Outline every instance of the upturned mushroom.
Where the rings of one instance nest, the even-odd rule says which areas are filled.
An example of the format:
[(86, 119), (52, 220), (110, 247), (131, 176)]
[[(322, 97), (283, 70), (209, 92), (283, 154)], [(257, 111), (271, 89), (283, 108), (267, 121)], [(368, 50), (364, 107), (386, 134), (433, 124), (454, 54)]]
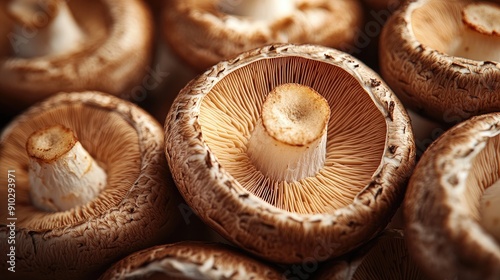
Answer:
[(417, 112), (448, 124), (454, 124), (475, 115), (496, 111), (500, 110), (500, 20), (500, 4), (486, 1), (465, 1), (416, 0), (406, 2), (389, 20), (383, 30), (380, 42), (380, 65), (382, 75), (387, 82), (405, 105)]
[(126, 1), (108, 0), (76, 1), (54, 0), (11, 0), (0, 3), (0, 78), (0, 105), (11, 111), (16, 112), (62, 90), (67, 92), (89, 90), (96, 90), (118, 95), (126, 93), (141, 83), (148, 70), (150, 61), (153, 35), (153, 26), (150, 13), (143, 1), (137, 0)]
[[(0, 179), (10, 185), (0, 189), (1, 207), (10, 211), (0, 211), (0, 240), (13, 239), (13, 243), (1, 242), (0, 249), (4, 253), (13, 245), (15, 249), (15, 272), (8, 276), (21, 279), (48, 278), (94, 279), (112, 263), (133, 252), (165, 241), (178, 222), (177, 205), (178, 194), (171, 179), (163, 151), (164, 147), (163, 132), (160, 125), (143, 110), (128, 102), (109, 95), (95, 92), (58, 94), (32, 107), (9, 124), (0, 136)], [(9, 263), (2, 261), (0, 269), (5, 272)]]
[(408, 243), (409, 251), (422, 269), (433, 279), (493, 279), (500, 279), (500, 239), (498, 226), (500, 219), (497, 202), (500, 197), (498, 186), (500, 178), (500, 113), (492, 113), (474, 117), (448, 130), (424, 153), (411, 177), (405, 199), (404, 207), (405, 227)]
[(101, 276), (100, 280), (123, 279), (230, 279), (283, 279), (282, 275), (276, 268), (256, 260), (232, 247), (227, 245), (213, 243), (197, 242), (190, 241), (172, 244), (162, 245), (146, 249), (130, 255), (115, 264), (110, 268)]
[(235, 56), (245, 51), (273, 43), (307, 43), (339, 48), (345, 45), (352, 45), (363, 19), (361, 5), (358, 0), (238, 0), (210, 0), (198, 1), (172, 0), (164, 8), (164, 35), (171, 48), (190, 65), (199, 71), (203, 70), (221, 61)]
[(323, 280), (353, 280), (358, 279), (362, 280), (367, 279), (404, 280), (422, 280), (427, 279), (426, 276), (420, 269), (408, 253), (403, 231), (401, 230), (386, 230), (367, 244), (346, 256), (324, 264), (322, 268), (314, 277), (314, 279)]
[(278, 44), (252, 50), (228, 61), (221, 62), (187, 85), (179, 94), (173, 104), (165, 122), (167, 159), (180, 192), (198, 216), (229, 241), (263, 258), (279, 263), (297, 263), (309, 258), (323, 260), (343, 254), (365, 242), (384, 228), (401, 201), (406, 187), (406, 181), (414, 165), (415, 153), (412, 131), (407, 114), (395, 96), (376, 74), (350, 55), (326, 47), (307, 45)]

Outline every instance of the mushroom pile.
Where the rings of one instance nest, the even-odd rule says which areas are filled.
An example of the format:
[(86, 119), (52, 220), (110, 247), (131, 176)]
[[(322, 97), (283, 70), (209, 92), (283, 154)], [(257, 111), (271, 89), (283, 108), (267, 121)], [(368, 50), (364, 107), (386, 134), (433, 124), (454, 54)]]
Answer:
[[(9, 247), (15, 245), (16, 269), (14, 276), (20, 279), (39, 278), (59, 278), (84, 279), (95, 278), (113, 262), (135, 251), (164, 241), (180, 221), (177, 213), (177, 193), (169, 175), (163, 151), (163, 133), (160, 125), (145, 112), (134, 105), (110, 95), (94, 92), (77, 93), (58, 94), (33, 107), (13, 120), (4, 130), (0, 137), (0, 179), (7, 183), (7, 174), (13, 174), (15, 179), (14, 200), (9, 200), (14, 207), (9, 212), (1, 210), (0, 217), (1, 222), (15, 218), (15, 243), (0, 242), (0, 251), (6, 252)], [(0, 223), (0, 240), (5, 240), (12, 235), (12, 227)], [(1, 206), (7, 210), (7, 188), (0, 188)], [(7, 271), (7, 262), (1, 262), (0, 267), (3, 272)]]
[(414, 165), (415, 151), (409, 118), (397, 99), (375, 73), (351, 56), (330, 48), (308, 45), (301, 46), (285, 44), (268, 46), (247, 52), (229, 61), (221, 62), (187, 85), (175, 100), (165, 122), (166, 144), (166, 156), (176, 184), (186, 201), (203, 220), (228, 240), (250, 252), (273, 262), (286, 263), (298, 263), (310, 258), (322, 261), (350, 251), (383, 230), (403, 198), (406, 182)]
[(62, 91), (67, 92), (90, 90), (101, 91), (115, 95), (121, 95), (141, 83), (151, 59), (151, 52), (153, 35), (151, 15), (142, 0), (92, 0), (88, 1), (78, 0), (7, 0), (0, 3), (0, 105), (6, 110), (16, 113), (41, 100)]

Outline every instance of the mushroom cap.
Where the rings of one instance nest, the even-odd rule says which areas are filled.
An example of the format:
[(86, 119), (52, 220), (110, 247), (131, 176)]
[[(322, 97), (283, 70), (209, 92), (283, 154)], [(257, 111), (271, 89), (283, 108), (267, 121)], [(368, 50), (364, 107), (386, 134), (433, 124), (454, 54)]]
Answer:
[(395, 280), (404, 279), (406, 280), (427, 279), (408, 253), (403, 231), (401, 230), (390, 229), (384, 231), (378, 236), (357, 250), (343, 257), (324, 264), (322, 269), (318, 274), (314, 275), (314, 279), (344, 280), (359, 279), (380, 279)]
[[(32, 107), (9, 124), (0, 136), (0, 178), (6, 182), (8, 170), (15, 170), (16, 190), (15, 212), (16, 222), (16, 278), (55, 278), (88, 279), (100, 274), (106, 266), (134, 251), (163, 242), (178, 223), (179, 218), (176, 214), (178, 194), (169, 174), (164, 154), (164, 144), (163, 131), (159, 123), (137, 106), (113, 96), (96, 92), (58, 94)], [(56, 124), (60, 124), (73, 130), (83, 146), (107, 173), (107, 184), (96, 199), (63, 212), (44, 212), (31, 204), (28, 170), (28, 156), (25, 149), (26, 140), (35, 130)], [(10, 232), (6, 211), (1, 211), (0, 238), (5, 241)], [(7, 209), (7, 188), (0, 188), (1, 206)], [(9, 245), (1, 241), (0, 250), (6, 252)], [(6, 262), (1, 262), (0, 269), (7, 271)]]
[[(161, 279), (278, 279), (282, 279), (282, 274), (274, 268), (250, 257), (230, 246), (225, 244), (188, 241), (178, 243), (156, 246), (132, 254), (118, 262), (111, 267), (101, 276), (100, 280), (123, 279), (155, 279), (154, 275)], [(159, 277), (161, 274), (163, 278)]]
[[(314, 44), (337, 48), (342, 48), (352, 44), (363, 21), (362, 8), (358, 0), (291, 0), (294, 10), (291, 15), (267, 21), (262, 21), (251, 17), (239, 16), (224, 12), (218, 7), (220, 0), (172, 0), (164, 8), (164, 25), (163, 34), (171, 48), (190, 65), (197, 70), (201, 71), (223, 60), (229, 59), (245, 51), (269, 44), (276, 43)], [(242, 1), (232, 1), (237, 5)]]
[[(75, 0), (66, 2), (72, 11), (73, 15), (86, 35), (85, 43), (72, 52), (56, 55), (52, 55), (29, 58), (22, 58), (13, 56), (11, 48), (11, 42), (25, 42), (14, 36), (12, 31), (13, 23), (6, 14), (4, 5), (0, 5), (0, 56), (0, 103), (11, 110), (16, 112), (61, 91), (68, 92), (90, 90), (100, 91), (115, 95), (119, 95), (131, 90), (138, 85), (147, 73), (147, 67), (150, 63), (153, 40), (153, 26), (150, 12), (143, 1), (137, 0), (126, 1), (114, 0), (96, 0), (90, 1)], [(29, 36), (23, 39), (29, 43)], [(37, 30), (28, 30), (36, 34)]]
[(479, 225), (479, 202), (484, 189), (500, 178), (499, 168), (500, 148), (500, 113), (493, 113), (474, 117), (448, 130), (429, 147), (418, 163), (410, 180), (404, 203), (405, 231), (410, 253), (425, 271), (436, 279), (451, 279), (457, 275), (462, 279), (500, 279), (500, 245)]
[[(384, 228), (402, 200), (409, 175), (414, 165), (415, 150), (409, 118), (398, 100), (377, 74), (348, 54), (322, 46), (279, 44), (251, 50), (231, 60), (219, 63), (191, 82), (178, 94), (165, 121), (166, 156), (178, 189), (197, 215), (226, 239), (255, 254), (269, 260), (282, 263), (296, 263), (311, 257), (322, 260), (343, 254), (366, 241)], [(249, 163), (246, 147), (250, 133), (257, 122), (264, 98), (274, 87), (286, 83), (298, 83), (312, 88), (328, 99), (331, 109), (325, 166), (318, 175), (295, 182), (271, 182)]]
[(466, 0), (448, 1), (414, 0), (408, 1), (398, 9), (387, 22), (383, 29), (380, 41), (380, 66), (382, 76), (406, 106), (419, 113), (445, 123), (456, 123), (475, 115), (496, 111), (500, 108), (500, 61), (480, 61), (452, 55), (448, 53), (453, 44), (466, 27), (462, 21), (462, 8), (471, 2)]

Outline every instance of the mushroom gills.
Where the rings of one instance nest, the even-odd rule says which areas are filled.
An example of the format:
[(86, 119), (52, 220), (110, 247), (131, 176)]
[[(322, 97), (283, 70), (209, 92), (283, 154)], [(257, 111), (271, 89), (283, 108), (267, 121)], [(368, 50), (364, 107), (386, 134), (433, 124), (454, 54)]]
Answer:
[(475, 2), (464, 7), (462, 11), (462, 20), (464, 24), (464, 28), (450, 47), (449, 53), (452, 55), (480, 61), (493, 61), (500, 62), (500, 5), (489, 2)]
[[(8, 3), (7, 12), (15, 23), (14, 29), (15, 39), (12, 44), (14, 54), (18, 57), (29, 58), (34, 57), (63, 54), (73, 51), (83, 43), (85, 35), (74, 18), (65, 0), (12, 0)], [(30, 30), (30, 36), (26, 35), (26, 30)]]
[(217, 4), (220, 11), (228, 14), (252, 18), (257, 20), (266, 21), (277, 19), (292, 15), (295, 8), (295, 1), (291, 0), (247, 0), (241, 1), (227, 0), (222, 0)]
[(480, 209), (481, 217), (480, 221), (484, 229), (492, 235), (493, 235), (498, 242), (500, 242), (500, 179), (492, 185), (487, 188), (484, 192), (481, 198), (480, 205)]
[(65, 211), (86, 203), (94, 199), (106, 185), (107, 175), (105, 171), (100, 167), (97, 164), (90, 154), (86, 151), (71, 130), (61, 125), (55, 125), (34, 132), (28, 139), (26, 143), (26, 149), (29, 156), (29, 175), (32, 201), (35, 206), (46, 211)]
[(291, 182), (315, 175), (324, 165), (326, 157), (327, 129), (330, 113), (330, 108), (326, 99), (310, 87), (292, 83), (278, 85), (269, 94), (263, 104), (261, 116), (248, 141), (247, 152), (252, 162), (259, 171), (273, 180)]

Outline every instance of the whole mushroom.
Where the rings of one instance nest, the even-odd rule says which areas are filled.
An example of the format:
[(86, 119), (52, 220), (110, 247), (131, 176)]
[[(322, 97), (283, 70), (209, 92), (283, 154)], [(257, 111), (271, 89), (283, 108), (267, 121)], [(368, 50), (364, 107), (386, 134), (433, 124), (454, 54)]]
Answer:
[(153, 26), (150, 12), (142, 0), (123, 1), (117, 0), (66, 1), (62, 0), (10, 0), (0, 3), (0, 78), (0, 106), (15, 113), (62, 90), (67, 92), (89, 90), (101, 91), (116, 95), (127, 93), (142, 82), (147, 72), (151, 57), (153, 34)]
[(225, 238), (250, 252), (269, 260), (282, 263), (296, 263), (312, 257), (319, 261), (343, 254), (364, 243), (383, 229), (402, 200), (407, 180), (414, 164), (415, 152), (412, 132), (408, 117), (397, 99), (376, 74), (350, 55), (326, 47), (307, 45), (278, 44), (252, 50), (228, 61), (221, 62), (187, 85), (175, 100), (165, 122), (166, 152), (168, 162), (179, 190), (196, 214)]
[[(178, 194), (169, 175), (166, 161), (163, 153), (164, 145), (162, 127), (144, 111), (130, 103), (112, 96), (96, 92), (58, 94), (35, 106), (13, 120), (0, 135), (0, 177), (3, 182), (12, 181), (12, 188), (0, 188), (1, 207), (10, 211), (0, 211), (0, 240), (14, 239), (15, 243), (0, 242), (0, 250), (5, 253), (10, 246), (15, 246), (15, 273), (9, 274), (20, 279), (49, 278), (89, 279), (97, 276), (112, 263), (134, 251), (165, 241), (178, 222), (177, 205)], [(2, 273), (7, 272), (8, 262), (2, 261), (0, 265)]]
[(476, 115), (500, 110), (500, 20), (500, 2), (462, 0), (452, 1), (430, 0), (413, 0), (405, 3), (389, 20), (384, 27), (380, 41), (380, 65), (382, 76), (406, 106), (421, 114), (451, 125)]
[(358, 0), (237, 0), (188, 0), (171, 0), (164, 8), (164, 35), (171, 48), (192, 67), (200, 71), (219, 62), (233, 57), (245, 51), (273, 43), (315, 44), (338, 48), (352, 45), (356, 37), (356, 33), (363, 21), (362, 8)]
[(185, 241), (179, 243), (155, 246), (132, 254), (121, 260), (108, 269), (100, 278), (100, 280), (123, 279), (198, 279), (196, 280), (209, 279), (283, 279), (282, 275), (276, 268), (256, 260), (230, 246), (221, 244), (201, 242)]
[(424, 271), (433, 279), (452, 279), (456, 277), (460, 279), (500, 279), (500, 214), (499, 208), (500, 191), (498, 187), (500, 180), (500, 113), (492, 113), (474, 117), (446, 131), (424, 154), (417, 165), (409, 183), (404, 205), (405, 229), (410, 253)]

